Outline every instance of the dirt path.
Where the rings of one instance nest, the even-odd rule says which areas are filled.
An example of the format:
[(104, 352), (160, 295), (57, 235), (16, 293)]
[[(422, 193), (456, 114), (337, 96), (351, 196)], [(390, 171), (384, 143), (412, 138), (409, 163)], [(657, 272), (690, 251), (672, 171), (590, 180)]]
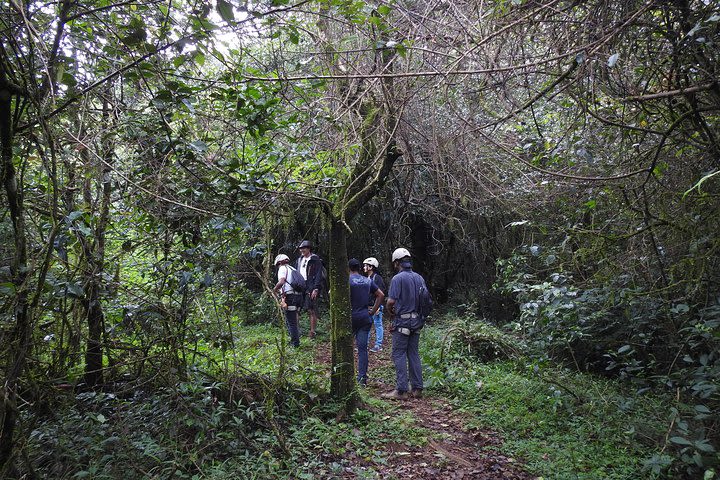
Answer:
[[(421, 447), (409, 447), (403, 444), (389, 444), (390, 455), (386, 464), (371, 464), (374, 470), (380, 472), (380, 478), (387, 479), (478, 479), (518, 479), (527, 480), (535, 478), (523, 471), (520, 462), (501, 454), (494, 448), (503, 442), (497, 433), (487, 430), (468, 430), (465, 426), (462, 416), (454, 412), (453, 408), (447, 400), (429, 390), (424, 399), (412, 399), (401, 402), (402, 408), (413, 415), (417, 425), (430, 430), (434, 433), (428, 443)], [(370, 353), (370, 362), (368, 392), (377, 398), (382, 393), (393, 390), (394, 382), (380, 378), (373, 378), (373, 371), (392, 369), (390, 357), (391, 347), (389, 343), (381, 353)], [(327, 343), (319, 342), (316, 351), (316, 361), (330, 364), (330, 349)], [(389, 410), (378, 414), (393, 414)]]

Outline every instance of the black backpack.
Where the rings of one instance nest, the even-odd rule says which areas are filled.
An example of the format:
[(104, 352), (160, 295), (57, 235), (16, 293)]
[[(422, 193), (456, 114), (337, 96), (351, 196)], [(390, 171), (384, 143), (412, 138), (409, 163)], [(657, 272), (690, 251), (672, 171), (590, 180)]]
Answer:
[(433, 300), (431, 295), (429, 291), (425, 285), (422, 285), (418, 292), (418, 303), (417, 312), (420, 317), (424, 320), (428, 317), (432, 310), (433, 304)]
[(292, 267), (288, 265), (288, 277), (286, 280), (290, 285), (293, 290), (298, 293), (304, 293), (306, 286), (306, 281), (298, 271)]

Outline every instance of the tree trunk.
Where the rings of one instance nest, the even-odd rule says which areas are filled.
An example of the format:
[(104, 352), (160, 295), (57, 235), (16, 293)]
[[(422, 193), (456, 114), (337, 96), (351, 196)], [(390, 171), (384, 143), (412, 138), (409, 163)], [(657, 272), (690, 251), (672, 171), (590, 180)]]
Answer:
[(355, 381), (353, 341), (350, 312), (350, 297), (348, 275), (346, 241), (346, 228), (341, 221), (335, 220), (332, 224), (330, 234), (329, 270), (328, 274), (330, 287), (330, 314), (332, 329), (332, 355), (331, 396), (345, 403), (345, 413), (352, 413), (357, 406), (358, 398)]
[(14, 254), (11, 266), (12, 281), (16, 291), (14, 310), (15, 324), (7, 345), (7, 365), (5, 378), (0, 389), (0, 478), (13, 466), (10, 461), (13, 453), (13, 437), (18, 415), (16, 400), (18, 386), (29, 348), (31, 335), (29, 295), (26, 280), (28, 275), (26, 230), (22, 197), (22, 190), (18, 185), (18, 180), (13, 163), (12, 152), (13, 129), (11, 112), (12, 104), (12, 91), (4, 72), (0, 71), (0, 156), (2, 163), (2, 178), (9, 207), (14, 236)]
[[(94, 239), (82, 238), (83, 250), (86, 265), (85, 296), (83, 303), (88, 329), (88, 338), (85, 359), (85, 382), (88, 386), (93, 387), (104, 382), (103, 367), (103, 352), (102, 339), (104, 331), (104, 313), (100, 297), (100, 292), (103, 287), (103, 280), (106, 237), (106, 231), (109, 220), (109, 213), (112, 189), (110, 176), (113, 154), (113, 150), (109, 132), (104, 132), (102, 144), (102, 157), (104, 161), (99, 166), (92, 162), (86, 149), (83, 150), (86, 170), (86, 181), (84, 189), (84, 198), (87, 210), (93, 211), (92, 184), (94, 177), (99, 177), (100, 185), (99, 197), (100, 203), (100, 212), (94, 231)], [(109, 99), (111, 92), (110, 83), (108, 83), (103, 101), (103, 124), (111, 128), (110, 113), (111, 106)]]

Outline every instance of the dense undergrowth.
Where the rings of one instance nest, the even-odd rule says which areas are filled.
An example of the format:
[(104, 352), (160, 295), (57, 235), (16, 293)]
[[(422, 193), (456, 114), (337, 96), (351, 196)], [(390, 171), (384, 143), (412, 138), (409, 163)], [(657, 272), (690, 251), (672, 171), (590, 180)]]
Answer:
[[(300, 349), (279, 354), (281, 331), (268, 325), (246, 326), (233, 354), (235, 365), (233, 372), (193, 372), (169, 386), (154, 381), (109, 393), (58, 393), (45, 413), (29, 419), (24, 470), (46, 478), (335, 478), (349, 473), (361, 478), (383, 478), (381, 471), (389, 456), (388, 443), (423, 445), (433, 433), (420, 427), (409, 414), (387, 415), (387, 411), (399, 407), (365, 396), (365, 406), (348, 418), (337, 418), (338, 408), (326, 398), (328, 366), (315, 363), (313, 344), (305, 340)], [(522, 342), (469, 315), (452, 315), (428, 326), (421, 341), (429, 402), (434, 397), (447, 397), (466, 421), (468, 427), (495, 430), (504, 440), (501, 450), (522, 462), (530, 472), (543, 478), (621, 479), (682, 476), (673, 464), (673, 445), (667, 440), (672, 426), (666, 423), (668, 412), (676, 408), (689, 415), (672, 399), (634, 393), (616, 382), (533, 362), (525, 355)], [(390, 383), (394, 373), (388, 368), (370, 372)]]
[[(573, 373), (556, 366), (541, 366), (522, 355), (505, 356), (493, 362), (479, 362), (477, 355), (491, 349), (502, 353), (502, 349), (494, 345), (513, 344), (520, 349), (520, 343), (490, 325), (466, 318), (452, 324), (457, 333), (450, 349), (442, 345), (440, 336), (428, 336), (425, 360), (430, 371), (430, 383), (450, 399), (459, 411), (468, 417), (468, 427), (495, 429), (503, 436), (503, 451), (523, 460), (529, 471), (545, 478), (619, 479), (648, 478), (661, 472), (653, 473), (650, 460), (662, 444), (666, 426), (663, 422), (668, 405), (661, 399), (647, 395), (637, 395), (627, 391), (616, 383), (584, 374)], [(445, 350), (443, 363), (432, 363), (439, 358), (437, 350)], [(484, 338), (485, 347), (478, 349), (478, 338)]]
[(336, 418), (340, 407), (327, 399), (327, 365), (315, 364), (312, 343), (303, 343), (300, 349), (280, 353), (282, 331), (268, 325), (244, 327), (233, 353), (235, 365), (233, 373), (194, 370), (185, 378), (170, 386), (151, 381), (143, 385), (133, 385), (114, 393), (61, 393), (51, 400), (52, 406), (40, 415), (31, 418), (36, 412), (26, 412), (32, 429), (27, 440), (24, 470), (41, 478), (238, 478), (253, 479), (292, 478), (332, 478), (349, 471), (364, 476), (370, 462), (381, 466), (388, 457), (382, 446), (389, 442), (411, 445), (425, 443), (428, 433), (416, 425), (409, 415), (401, 413), (377, 423), (373, 411), (379, 408), (372, 400), (349, 418)]

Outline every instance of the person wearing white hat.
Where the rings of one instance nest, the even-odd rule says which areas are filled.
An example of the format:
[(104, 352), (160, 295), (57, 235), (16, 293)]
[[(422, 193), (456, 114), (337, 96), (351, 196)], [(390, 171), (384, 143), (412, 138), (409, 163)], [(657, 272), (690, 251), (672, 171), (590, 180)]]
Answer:
[[(364, 267), (364, 271), (367, 277), (373, 281), (381, 291), (386, 292), (386, 287), (383, 278), (378, 273), (379, 261), (374, 257), (368, 257), (363, 261)], [(369, 350), (372, 352), (378, 352), (382, 351), (384, 333), (383, 324), (383, 312), (384, 308), (381, 304), (375, 315), (371, 315), (375, 329), (375, 345)], [(372, 309), (375, 302), (375, 298), (372, 294), (368, 301), (368, 307)], [(368, 334), (368, 342), (369, 344), (371, 331)]]
[(294, 268), (289, 265), (290, 261), (289, 257), (284, 254), (280, 254), (275, 257), (274, 264), (278, 269), (277, 277), (278, 281), (274, 287), (273, 292), (280, 295), (281, 301), (281, 307), (284, 311), (287, 330), (290, 337), (290, 342), (293, 347), (299, 347), (300, 341), (299, 342), (298, 309), (302, 302), (303, 292), (296, 292), (291, 285), (291, 275), (300, 275)]
[[(424, 278), (413, 271), (410, 252), (404, 248), (397, 248), (392, 255), (392, 261), (397, 274), (392, 278), (387, 298), (387, 310), (391, 320), (392, 340), (392, 351), (391, 355), (396, 371), (396, 389), (380, 396), (387, 399), (402, 400), (410, 398), (421, 398), (423, 394), (423, 385), (422, 368), (419, 352), (419, 343), (420, 331), (424, 324), (424, 319), (421, 313), (421, 291), (428, 290)], [(407, 389), (409, 382), (411, 390)]]

